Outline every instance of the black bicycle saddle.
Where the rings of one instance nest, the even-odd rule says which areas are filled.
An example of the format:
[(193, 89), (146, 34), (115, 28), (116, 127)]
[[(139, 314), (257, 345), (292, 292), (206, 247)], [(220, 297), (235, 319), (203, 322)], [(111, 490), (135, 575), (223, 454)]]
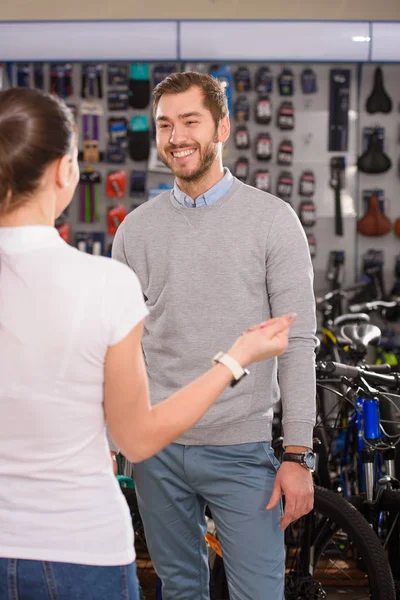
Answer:
[(381, 336), (381, 330), (376, 326), (369, 323), (359, 325), (355, 324), (348, 324), (341, 327), (340, 332), (342, 338), (347, 339), (350, 346), (355, 350), (366, 354), (368, 345), (376, 345), (379, 343)]
[(366, 110), (369, 114), (382, 113), (387, 114), (391, 112), (392, 108), (392, 101), (385, 89), (384, 86), (382, 69), (378, 66), (375, 71), (374, 78), (374, 82), (372, 91), (366, 102)]
[(392, 165), (390, 158), (381, 150), (381, 145), (378, 132), (375, 129), (369, 138), (367, 150), (359, 157), (357, 163), (358, 169), (362, 172), (372, 174), (384, 173), (390, 169)]

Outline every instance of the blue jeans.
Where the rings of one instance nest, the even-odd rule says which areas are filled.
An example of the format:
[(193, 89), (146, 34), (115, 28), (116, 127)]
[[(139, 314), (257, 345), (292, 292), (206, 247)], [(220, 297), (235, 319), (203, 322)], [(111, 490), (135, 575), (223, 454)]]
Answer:
[(135, 563), (124, 566), (117, 566), (109, 567), (29, 560), (0, 558), (0, 600), (139, 600), (139, 596)]
[(205, 506), (210, 508), (222, 548), (231, 600), (284, 600), (284, 535), (280, 528), (281, 505), (270, 511), (266, 511), (279, 464), (269, 443), (260, 442), (227, 446), (188, 446), (172, 444), (155, 456), (134, 466), (134, 475), (140, 512), (143, 520), (147, 542), (153, 564), (162, 582), (162, 600), (209, 600), (209, 577), (207, 556)]

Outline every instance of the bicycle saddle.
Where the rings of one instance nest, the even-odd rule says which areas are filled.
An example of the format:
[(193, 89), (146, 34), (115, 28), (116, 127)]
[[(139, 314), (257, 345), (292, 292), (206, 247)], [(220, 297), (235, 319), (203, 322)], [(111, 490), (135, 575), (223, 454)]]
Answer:
[(378, 197), (374, 194), (369, 198), (368, 205), (368, 209), (365, 215), (358, 221), (357, 226), (358, 232), (367, 236), (380, 236), (388, 234), (391, 231), (392, 227), (391, 221), (385, 216), (380, 207)]
[(390, 158), (382, 151), (378, 132), (375, 129), (369, 138), (367, 150), (358, 158), (357, 164), (358, 168), (361, 172), (373, 174), (383, 173), (389, 170), (392, 165)]
[(355, 313), (351, 314), (347, 313), (340, 316), (335, 319), (333, 323), (335, 328), (347, 324), (355, 324), (370, 323), (370, 316), (366, 313)]
[(366, 102), (366, 110), (369, 114), (382, 113), (387, 114), (391, 112), (392, 108), (392, 101), (385, 89), (384, 86), (382, 69), (378, 66), (375, 71), (374, 78), (373, 88), (371, 93)]
[(348, 340), (348, 344), (355, 350), (366, 354), (368, 345), (376, 345), (379, 343), (381, 336), (381, 330), (376, 326), (369, 323), (363, 324), (351, 324), (343, 325), (340, 330), (340, 333), (343, 338)]

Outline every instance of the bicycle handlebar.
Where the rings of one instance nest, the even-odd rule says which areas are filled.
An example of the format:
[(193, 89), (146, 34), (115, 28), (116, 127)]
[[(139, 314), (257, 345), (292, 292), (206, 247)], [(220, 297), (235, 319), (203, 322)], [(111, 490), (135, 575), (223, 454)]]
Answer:
[(381, 309), (385, 309), (394, 308), (400, 304), (400, 300), (388, 301), (377, 301), (372, 301), (364, 303), (349, 305), (349, 312), (353, 313), (362, 312), (370, 312)]
[(344, 297), (349, 294), (354, 293), (360, 291), (366, 287), (366, 284), (362, 282), (363, 283), (358, 283), (345, 289), (339, 288), (326, 293), (325, 295), (317, 297), (316, 302), (317, 306), (329, 301), (334, 298), (340, 296)]
[(366, 367), (363, 366), (357, 367), (329, 361), (330, 362), (320, 362), (316, 364), (317, 374), (330, 376), (334, 375), (338, 377), (346, 377), (350, 379), (360, 380), (362, 378), (368, 382), (393, 387), (393, 386), (398, 387), (400, 382), (400, 375), (396, 373), (390, 374), (391, 375), (382, 373), (382, 367), (385, 366), (386, 368), (390, 365), (370, 365)]

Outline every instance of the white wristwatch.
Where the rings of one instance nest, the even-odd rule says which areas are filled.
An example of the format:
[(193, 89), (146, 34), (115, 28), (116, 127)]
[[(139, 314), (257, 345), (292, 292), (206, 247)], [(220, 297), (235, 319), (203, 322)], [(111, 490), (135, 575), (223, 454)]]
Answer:
[(249, 374), (249, 371), (241, 366), (239, 362), (229, 355), (221, 351), (213, 357), (213, 363), (220, 363), (227, 367), (231, 372), (234, 378), (230, 386), (233, 387), (247, 375)]

